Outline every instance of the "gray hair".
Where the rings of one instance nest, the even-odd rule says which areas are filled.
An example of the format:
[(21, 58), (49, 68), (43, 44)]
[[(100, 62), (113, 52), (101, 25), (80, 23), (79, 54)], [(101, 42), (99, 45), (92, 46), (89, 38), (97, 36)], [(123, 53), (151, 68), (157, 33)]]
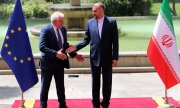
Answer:
[(50, 19), (52, 23), (54, 20), (59, 20), (59, 18), (64, 18), (64, 14), (58, 11), (54, 12), (53, 15), (52, 13)]

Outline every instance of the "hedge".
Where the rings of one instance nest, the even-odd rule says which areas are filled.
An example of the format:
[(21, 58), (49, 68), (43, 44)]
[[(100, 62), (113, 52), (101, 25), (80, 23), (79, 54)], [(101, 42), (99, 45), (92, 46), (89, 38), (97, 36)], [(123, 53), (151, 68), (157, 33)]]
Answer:
[(105, 11), (106, 15), (113, 16), (135, 16), (133, 15), (138, 16), (142, 16), (149, 15), (151, 11), (150, 10), (150, 9), (152, 5), (152, 1), (150, 0), (107, 0), (109, 1), (105, 0), (102, 0), (103, 2), (106, 6), (106, 7)]

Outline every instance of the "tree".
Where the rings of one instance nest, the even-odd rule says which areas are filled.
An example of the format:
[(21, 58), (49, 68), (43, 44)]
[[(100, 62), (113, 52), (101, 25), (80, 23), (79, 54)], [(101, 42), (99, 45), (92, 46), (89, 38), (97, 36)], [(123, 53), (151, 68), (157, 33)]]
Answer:
[(177, 16), (176, 7), (175, 8), (176, 0), (172, 0), (172, 5), (173, 9), (171, 9), (172, 14), (175, 16)]
[(3, 3), (14, 3), (16, 1), (14, 0), (0, 0), (0, 4)]

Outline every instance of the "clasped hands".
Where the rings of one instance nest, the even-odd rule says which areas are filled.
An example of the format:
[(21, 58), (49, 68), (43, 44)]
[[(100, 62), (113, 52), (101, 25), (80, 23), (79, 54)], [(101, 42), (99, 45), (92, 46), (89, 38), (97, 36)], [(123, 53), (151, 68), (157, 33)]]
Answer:
[[(64, 60), (67, 59), (67, 55), (62, 52), (62, 49), (57, 52), (56, 57), (62, 60)], [(84, 58), (84, 56), (80, 54), (78, 54), (75, 57), (79, 62), (83, 62), (85, 58)], [(71, 52), (74, 52), (71, 50), (71, 51), (68, 51), (66, 50), (66, 53), (71, 53)], [(71, 49), (71, 46), (69, 47), (68, 50)], [(76, 51), (74, 50), (74, 51)]]
[[(66, 48), (66, 53), (70, 53), (77, 50), (76, 46), (74, 45), (70, 45), (70, 46), (67, 50)], [(117, 60), (112, 60), (112, 67), (116, 67), (118, 62)]]

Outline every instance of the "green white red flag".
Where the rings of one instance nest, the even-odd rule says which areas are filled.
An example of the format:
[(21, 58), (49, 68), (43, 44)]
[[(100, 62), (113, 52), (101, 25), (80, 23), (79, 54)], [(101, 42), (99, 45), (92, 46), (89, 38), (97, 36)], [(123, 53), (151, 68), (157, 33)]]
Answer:
[(163, 1), (158, 17), (154, 28), (152, 37), (151, 37), (147, 51), (147, 55), (152, 64), (159, 75), (165, 86), (168, 89), (174, 86), (180, 82), (180, 60), (177, 47), (174, 30), (171, 13), (169, 5), (169, 0), (163, 0)]

